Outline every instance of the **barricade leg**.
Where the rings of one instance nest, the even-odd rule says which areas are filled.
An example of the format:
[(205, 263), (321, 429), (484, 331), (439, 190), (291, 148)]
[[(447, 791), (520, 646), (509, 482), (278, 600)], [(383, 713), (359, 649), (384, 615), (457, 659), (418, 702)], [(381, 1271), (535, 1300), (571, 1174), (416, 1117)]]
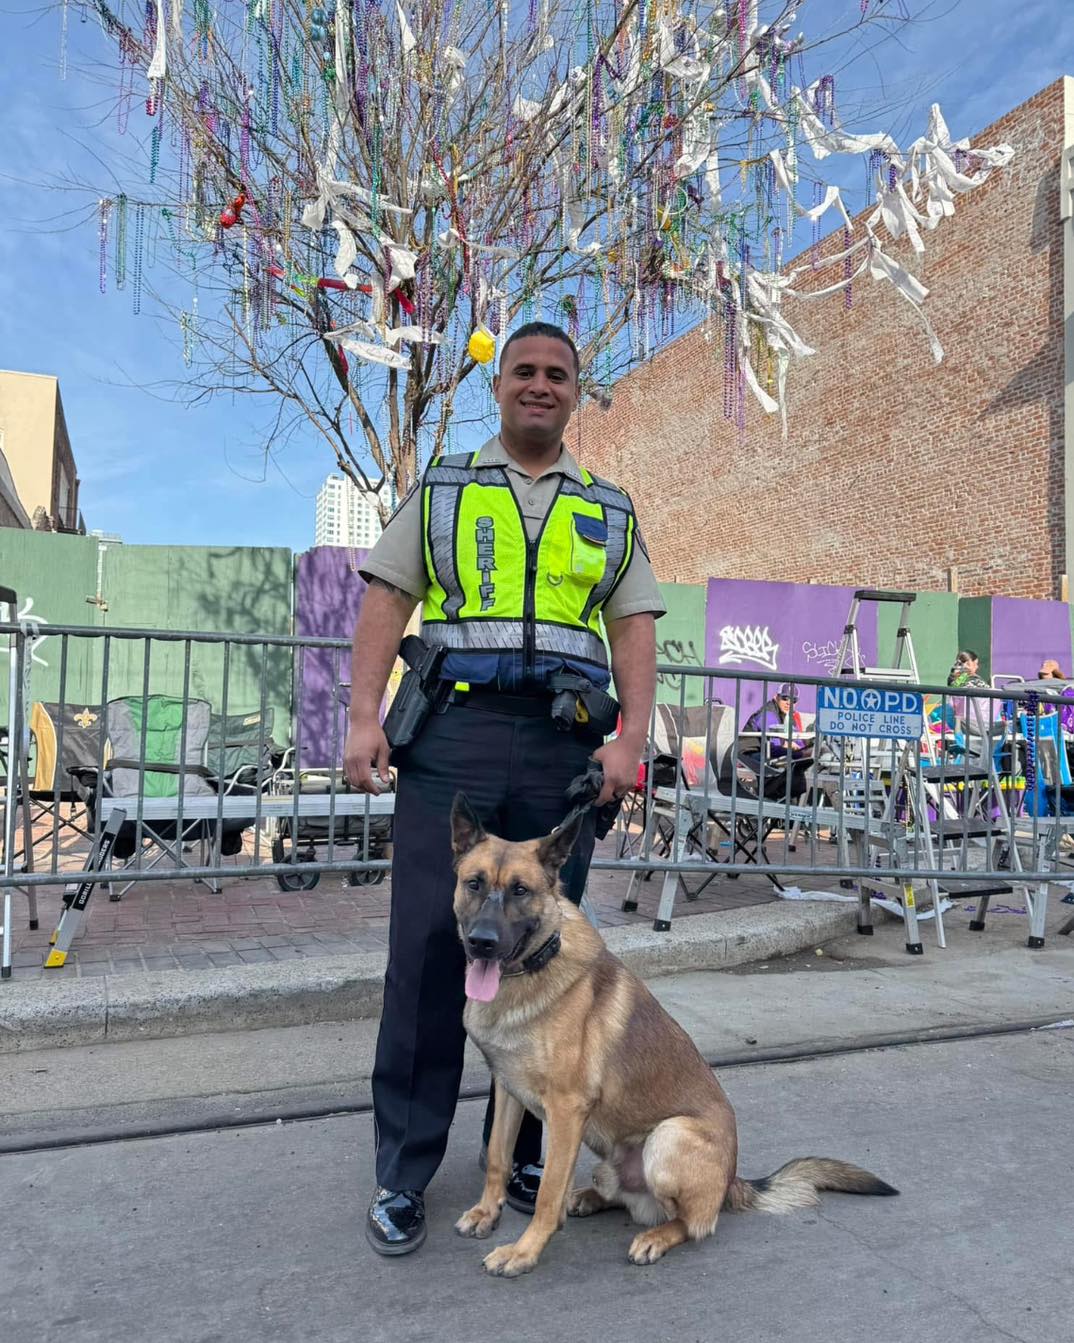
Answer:
[(1043, 948), (1045, 941), (1045, 922), (1049, 889), (1047, 881), (1031, 884), (1027, 883), (1022, 887), (1030, 925), (1027, 946), (1033, 949)]
[[(627, 891), (621, 907), (624, 912), (636, 912), (638, 905), (636, 887), (641, 878), (640, 870), (636, 869), (631, 873)], [(656, 822), (655, 807), (650, 806), (641, 840), (640, 855), (644, 856), (648, 851), (651, 845)]]
[(11, 977), (12, 970), (11, 963), (12, 959), (11, 926), (12, 904), (12, 888), (8, 886), (4, 888), (2, 913), (3, 919), (0, 931), (0, 978), (6, 979)]
[(874, 932), (871, 913), (871, 900), (868, 890), (862, 881), (857, 884), (859, 903), (857, 914), (857, 934), (864, 936), (873, 936)]
[[(64, 906), (59, 923), (51, 939), (51, 948), (44, 962), (44, 968), (58, 968), (64, 965), (71, 946), (81, 927), (94, 885), (93, 880), (85, 880), (79, 883), (70, 885), (64, 891)], [(100, 837), (99, 843), (91, 848), (86, 871), (92, 871), (109, 861), (116, 837), (126, 818), (126, 813), (118, 809), (111, 812)]]
[[(657, 916), (653, 926), (655, 931), (670, 931), (677, 891), (682, 878), (680, 873), (669, 871), (664, 874), (664, 878)], [(672, 851), (672, 859), (676, 862), (681, 862), (693, 822), (689, 807), (685, 803), (677, 808), (675, 822), (675, 830)]]
[(906, 951), (912, 955), (922, 955), (923, 951), (916, 910), (916, 898), (912, 882), (908, 881), (903, 884), (902, 901), (906, 939)]

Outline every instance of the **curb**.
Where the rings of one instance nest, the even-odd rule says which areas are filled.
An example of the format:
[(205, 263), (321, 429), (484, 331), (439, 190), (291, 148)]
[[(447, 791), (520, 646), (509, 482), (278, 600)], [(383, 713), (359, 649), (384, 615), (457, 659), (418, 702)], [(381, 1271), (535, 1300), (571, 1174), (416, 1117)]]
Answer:
[[(0, 984), (0, 1053), (344, 1020), (375, 1019), (379, 1016), (386, 955), (370, 953), (204, 971), (168, 971), (62, 981)], [(699, 970), (716, 970), (797, 952), (847, 934), (856, 927), (856, 905), (795, 902), (678, 918), (669, 932), (659, 933), (644, 925), (603, 929), (606, 945), (643, 979)]]

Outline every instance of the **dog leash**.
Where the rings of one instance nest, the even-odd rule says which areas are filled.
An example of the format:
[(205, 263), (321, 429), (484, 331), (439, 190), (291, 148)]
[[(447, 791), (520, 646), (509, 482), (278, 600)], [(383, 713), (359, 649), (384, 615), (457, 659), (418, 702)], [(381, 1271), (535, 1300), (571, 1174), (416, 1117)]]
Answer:
[(554, 829), (552, 833), (556, 833), (571, 825), (593, 806), (603, 787), (604, 781), (603, 767), (599, 761), (591, 758), (588, 762), (586, 770), (572, 779), (565, 791), (565, 797), (570, 807), (565, 817)]
[[(571, 781), (565, 792), (565, 796), (571, 807), (561, 823), (555, 828), (554, 833), (570, 825), (593, 806), (603, 787), (604, 777), (601, 762), (591, 758), (588, 762), (586, 770)], [(599, 927), (599, 918), (587, 895), (584, 891), (580, 903), (582, 913), (594, 927)], [(611, 822), (622, 803), (614, 799), (598, 812), (596, 832), (598, 838), (603, 838), (601, 831), (601, 819), (606, 809), (611, 811)], [(604, 828), (604, 833), (610, 828), (610, 824)]]

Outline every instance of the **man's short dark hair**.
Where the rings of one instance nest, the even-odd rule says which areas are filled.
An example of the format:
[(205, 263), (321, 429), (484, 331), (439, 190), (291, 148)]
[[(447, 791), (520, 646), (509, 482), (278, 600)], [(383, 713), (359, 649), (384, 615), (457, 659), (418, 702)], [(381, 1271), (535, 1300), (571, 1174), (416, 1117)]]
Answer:
[(500, 370), (502, 371), (504, 361), (507, 351), (514, 342), (531, 337), (542, 337), (561, 341), (570, 348), (574, 364), (577, 379), (580, 375), (580, 363), (576, 345), (566, 331), (553, 324), (540, 321), (533, 321), (522, 325), (512, 333), (502, 347), (500, 355)]

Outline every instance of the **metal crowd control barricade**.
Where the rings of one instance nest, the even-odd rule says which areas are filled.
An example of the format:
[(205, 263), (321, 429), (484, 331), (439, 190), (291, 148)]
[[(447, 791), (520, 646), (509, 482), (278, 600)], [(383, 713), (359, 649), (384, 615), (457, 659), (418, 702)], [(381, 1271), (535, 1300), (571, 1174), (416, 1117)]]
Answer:
[[(911, 666), (867, 669), (852, 677), (795, 677), (767, 670), (746, 675), (720, 668), (675, 669), (681, 689), (676, 713), (687, 723), (686, 683), (694, 675), (704, 687), (704, 722), (691, 737), (682, 733), (675, 777), (645, 787), (646, 827), (621, 860), (596, 859), (593, 867), (628, 871), (631, 878), (623, 908), (637, 911), (641, 881), (661, 872), (662, 883), (654, 928), (669, 929), (680, 893), (691, 901), (711, 882), (759, 871), (778, 887), (792, 880), (825, 879), (825, 899), (857, 900), (859, 932), (873, 934), (872, 905), (880, 902), (904, 922), (907, 951), (921, 955), (923, 923), (934, 921), (938, 946), (946, 945), (942, 912), (948, 901), (973, 901), (968, 928), (983, 932), (990, 901), (1003, 894), (1024, 902), (1030, 948), (1042, 945), (1050, 884), (1074, 880), (1074, 772), (1063, 785), (1053, 781), (1044, 731), (1034, 811), (1026, 812), (1020, 750), (1026, 731), (1018, 716), (1046, 722), (1045, 697), (1057, 698), (1065, 687), (1008, 687), (1003, 691), (923, 685), (910, 679), (916, 666), (905, 628), (905, 605), (898, 635)], [(819, 696), (845, 693), (850, 682), (862, 703), (882, 705), (904, 694), (917, 706), (913, 732), (886, 738), (864, 732), (838, 743), (817, 722), (806, 798), (793, 796), (790, 770), (761, 760), (759, 777), (744, 778), (737, 743), (760, 734), (747, 731), (747, 693), (767, 702), (773, 685), (790, 679), (798, 692), (811, 686)], [(666, 763), (666, 734), (654, 723), (653, 748)], [(784, 763), (796, 737), (811, 735), (787, 721)]]
[[(6, 633), (8, 649), (6, 736), (2, 756), (4, 768), (4, 792), (3, 823), (0, 834), (3, 850), (3, 879), (2, 924), (0, 928), (0, 978), (10, 978), (12, 963), (12, 891), (16, 881), (16, 851), (17, 811), (22, 812), (23, 869), (32, 869), (33, 853), (28, 780), (26, 706), (29, 700), (28, 689), (29, 659), (26, 638), (28, 625), (18, 623), (18, 598), (14, 590), (0, 586), (0, 613), (6, 620), (0, 626)], [(38, 928), (37, 896), (34, 888), (26, 889), (29, 928)]]
[[(1074, 684), (1017, 684), (1001, 690), (929, 687), (880, 667), (853, 677), (793, 677), (781, 671), (674, 666), (679, 701), (654, 712), (651, 750), (630, 845), (610, 843), (592, 864), (630, 877), (624, 906), (637, 909), (644, 881), (660, 878), (655, 927), (669, 929), (679, 897), (743, 890), (728, 883), (761, 876), (759, 899), (819, 896), (856, 903), (859, 931), (872, 932), (872, 906), (885, 903), (904, 923), (908, 950), (922, 950), (921, 928), (930, 917), (943, 946), (942, 900), (975, 901), (969, 927), (983, 932), (992, 898), (1014, 894), (1025, 903), (1030, 947), (1042, 945), (1050, 883), (1074, 882), (1074, 783), (1060, 711)], [(318, 873), (388, 870), (376, 844), (395, 797), (352, 794), (339, 785), (343, 724), (340, 663), (350, 652), (347, 640), (48, 626), (60, 655), (47, 670), (30, 663), (28, 634), (13, 620), (0, 626), (9, 647), (8, 746), (4, 762), (2, 970), (12, 970), (12, 891), (24, 891), (33, 920), (38, 889), (51, 896), (56, 929), (49, 964), (62, 964), (75, 944), (98, 884), (196, 880), (214, 886), (226, 878), (272, 876), (289, 889), (311, 887)], [(18, 824), (27, 825), (27, 706), (48, 702), (61, 735), (74, 684), (101, 714), (96, 760), (86, 776), (94, 822), (80, 852), (47, 843), (49, 822), (38, 820), (37, 850), (24, 843), (21, 867), (16, 861)], [(773, 686), (786, 680), (818, 699), (818, 719), (749, 719), (755, 704), (769, 705)], [(867, 715), (894, 693), (918, 705), (913, 730), (882, 732)], [(825, 715), (850, 690), (867, 712), (855, 734), (837, 740)], [(294, 721), (287, 769), (267, 743), (272, 705)], [(306, 750), (304, 705), (320, 704), (318, 745)], [(175, 710), (156, 721), (168, 749), (151, 740), (153, 697), (167, 698)], [(141, 840), (171, 826), (167, 852), (145, 856)], [(196, 730), (191, 705), (208, 701), (219, 730), (205, 737), (203, 705)], [(101, 785), (109, 769), (128, 772), (123, 790)], [(109, 721), (122, 701), (128, 721), (122, 739)], [(226, 835), (242, 829), (241, 850), (229, 856)], [(310, 773), (320, 781), (315, 795), (301, 785)], [(251, 726), (250, 740), (240, 740), (235, 721)], [(192, 777), (212, 781), (208, 789), (185, 786)], [(98, 668), (87, 684), (88, 647)]]
[[(62, 895), (47, 965), (62, 966), (87, 915), (95, 888), (104, 885), (114, 900), (139, 883), (191, 879), (218, 891), (222, 878), (275, 877), (286, 890), (315, 881), (320, 873), (384, 872), (390, 861), (372, 846), (394, 811), (394, 793), (371, 797), (345, 792), (338, 782), (343, 743), (339, 674), (322, 677), (303, 698), (307, 668), (318, 658), (334, 668), (349, 656), (349, 640), (49, 625), (60, 660), (47, 671), (29, 665), (25, 635), (16, 621), (0, 622), (0, 634), (9, 644), (8, 715), (10, 746), (5, 757), (2, 876), (4, 917), (0, 961), (6, 979), (12, 964), (12, 892), (22, 887), (29, 900), (33, 928), (38, 889)], [(98, 668), (91, 698), (100, 718), (96, 758), (74, 769), (92, 820), (79, 851), (55, 843), (62, 822), (53, 816), (51, 848), (46, 823), (39, 816), (36, 835), (25, 837), (23, 871), (16, 864), (16, 818), (29, 815), (26, 769), (27, 705), (48, 699), (62, 739), (75, 666), (79, 667), (78, 702), (84, 702), (86, 668), (92, 660)], [(330, 726), (315, 748), (325, 755), (332, 786), (307, 793), (301, 785), (305, 773), (325, 774), (325, 770), (282, 770), (281, 752), (271, 740), (274, 704), (295, 722), (288, 750), (293, 761), (304, 760), (304, 709), (310, 704)], [(307, 862), (293, 850), (283, 862), (272, 861), (278, 830), (298, 835), (310, 823), (319, 826), (316, 860)]]

